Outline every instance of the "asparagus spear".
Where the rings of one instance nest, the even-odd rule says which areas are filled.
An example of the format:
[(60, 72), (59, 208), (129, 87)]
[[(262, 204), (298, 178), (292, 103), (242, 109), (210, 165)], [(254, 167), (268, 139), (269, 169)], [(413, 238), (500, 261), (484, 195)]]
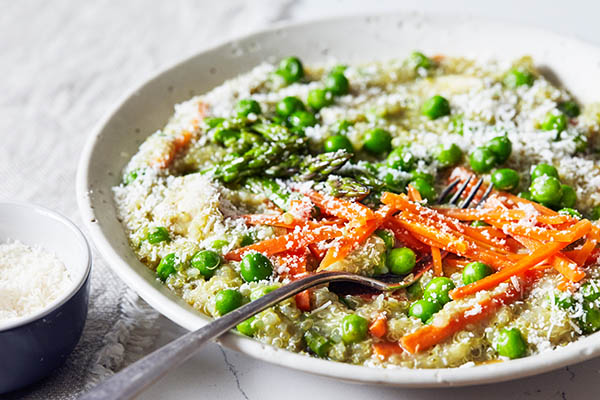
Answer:
[(367, 186), (349, 177), (343, 177), (335, 175), (330, 175), (326, 181), (321, 183), (316, 188), (325, 192), (335, 197), (354, 198), (361, 198), (369, 194), (370, 190)]
[(251, 177), (245, 180), (245, 187), (254, 193), (264, 195), (272, 202), (286, 212), (288, 209), (290, 193), (287, 189), (280, 186), (277, 182), (272, 179), (266, 178)]
[(335, 152), (324, 153), (314, 156), (306, 156), (300, 165), (299, 174), (295, 176), (295, 179), (299, 181), (304, 181), (311, 180), (320, 181), (326, 179), (331, 174), (342, 167), (353, 155), (344, 150), (339, 150)]

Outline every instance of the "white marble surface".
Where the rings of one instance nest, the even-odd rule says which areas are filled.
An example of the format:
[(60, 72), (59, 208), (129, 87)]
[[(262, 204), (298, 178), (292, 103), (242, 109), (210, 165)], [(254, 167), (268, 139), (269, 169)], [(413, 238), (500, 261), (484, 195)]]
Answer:
[[(261, 28), (278, 21), (318, 18), (337, 14), (378, 13), (393, 10), (415, 10), (491, 17), (535, 25), (600, 43), (600, 26), (597, 22), (600, 3), (588, 1), (559, 2), (506, 0), (501, 2), (425, 0), (385, 1), (333, 1), (315, 0), (293, 1), (186, 1), (154, 2), (141, 0), (85, 3), (65, 0), (52, 2), (3, 0), (0, 16), (0, 139), (12, 146), (0, 145), (0, 198), (33, 201), (59, 210), (77, 220), (73, 182), (78, 155), (89, 129), (127, 89), (142, 82), (161, 69), (214, 43)], [(508, 383), (466, 388), (427, 390), (406, 390), (343, 383), (290, 370), (254, 360), (211, 344), (184, 365), (164, 378), (140, 398), (147, 399), (313, 399), (438, 399), (596, 399), (600, 397), (600, 358), (544, 375)], [(113, 287), (95, 286), (88, 325), (93, 326), (113, 323), (106, 315), (114, 311), (100, 299), (121, 295), (123, 285), (115, 279)], [(69, 382), (68, 369), (63, 369), (47, 382), (61, 398), (76, 394), (81, 388), (80, 382)], [(93, 340), (87, 335), (83, 340), (68, 368), (89, 368)], [(184, 332), (166, 319), (160, 318), (161, 333), (155, 346), (163, 345)], [(94, 275), (111, 274), (101, 260), (97, 258)], [(44, 399), (41, 387), (19, 394)]]

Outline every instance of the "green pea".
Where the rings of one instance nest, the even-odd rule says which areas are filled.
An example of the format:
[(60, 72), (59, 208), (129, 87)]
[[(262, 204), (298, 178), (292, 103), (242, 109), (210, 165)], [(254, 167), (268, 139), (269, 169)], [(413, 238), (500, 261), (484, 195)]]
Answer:
[(287, 96), (278, 102), (276, 106), (276, 113), (282, 117), (286, 118), (293, 114), (293, 113), (297, 111), (301, 111), (305, 110), (303, 102), (298, 98), (294, 96)]
[(410, 306), (409, 311), (409, 315), (413, 317), (418, 318), (424, 323), (430, 320), (432, 316), (440, 310), (442, 306), (437, 302), (431, 301), (426, 299), (422, 299), (415, 302)]
[(566, 101), (564, 102), (563, 102), (558, 105), (558, 109), (561, 111), (566, 115), (571, 118), (574, 118), (580, 115), (580, 108), (578, 104), (576, 102), (572, 101)]
[(239, 332), (247, 336), (251, 337), (255, 334), (257, 330), (255, 324), (256, 318), (257, 317), (253, 316), (238, 324), (236, 327)]
[(558, 179), (559, 177), (557, 169), (555, 167), (548, 164), (541, 163), (534, 167), (531, 173), (531, 180), (533, 181), (539, 177), (543, 176), (547, 176), (554, 177)]
[(563, 208), (558, 211), (559, 214), (573, 217), (578, 219), (582, 219), (583, 217), (581, 213), (577, 210), (572, 208)]
[(386, 160), (387, 165), (391, 168), (400, 169), (406, 171), (410, 170), (413, 165), (415, 161), (413, 154), (403, 147), (399, 147), (390, 152)]
[(281, 286), (278, 284), (274, 284), (272, 285), (262, 286), (255, 289), (251, 291), (250, 296), (250, 300), (253, 301), (279, 288)]
[(346, 136), (342, 135), (335, 135), (327, 138), (324, 143), (324, 152), (334, 152), (340, 150), (344, 150), (349, 153), (353, 153), (354, 151), (352, 144)]
[(560, 202), (560, 206), (563, 208), (573, 208), (575, 205), (577, 201), (577, 196), (575, 190), (571, 187), (567, 185), (563, 184), (564, 185), (561, 185), (562, 190), (562, 194)]
[(334, 95), (346, 95), (349, 91), (349, 81), (345, 76), (343, 72), (331, 72), (327, 77), (325, 83), (326, 88)]
[(567, 126), (567, 120), (564, 114), (560, 113), (560, 114), (549, 112), (546, 116), (544, 120), (541, 125), (541, 129), (547, 131), (554, 131), (561, 132), (565, 130)]
[(331, 131), (336, 134), (344, 134), (348, 133), (350, 127), (352, 127), (352, 123), (350, 121), (346, 120), (339, 120), (331, 126)]
[(242, 305), (243, 301), (243, 297), (241, 293), (237, 290), (233, 289), (225, 289), (218, 292), (215, 297), (215, 306), (217, 311), (220, 315), (224, 315), (238, 308)]
[(267, 257), (260, 253), (252, 253), (244, 256), (240, 264), (240, 272), (243, 279), (247, 282), (253, 282), (266, 279), (272, 275), (273, 271), (273, 266), (271, 262)]
[(126, 174), (123, 177), (123, 184), (126, 186), (130, 184), (137, 179), (140, 172), (140, 170), (139, 169), (135, 169), (131, 171), (130, 171)]
[(530, 187), (530, 190), (532, 197), (535, 201), (551, 207), (560, 204), (562, 196), (562, 186), (560, 182), (557, 178), (545, 175), (537, 178), (533, 181)]
[(514, 190), (519, 184), (520, 180), (520, 176), (518, 172), (512, 169), (508, 168), (502, 168), (504, 169), (499, 169), (493, 172), (491, 176), (491, 180), (495, 188), (499, 190), (510, 191)]
[(231, 140), (235, 140), (239, 138), (241, 134), (241, 132), (237, 130), (220, 127), (215, 130), (213, 136), (214, 141), (219, 144), (224, 144)]
[(426, 286), (424, 294), (424, 298), (432, 302), (436, 302), (443, 305), (451, 301), (449, 293), (455, 286), (452, 280), (446, 277), (436, 277), (430, 281), (430, 283)]
[(592, 302), (597, 301), (600, 297), (600, 281), (596, 280), (592, 280), (587, 282), (581, 286), (580, 291), (585, 301)]
[(417, 178), (408, 183), (417, 190), (420, 194), (423, 199), (427, 200), (428, 203), (431, 203), (435, 201), (437, 195), (434, 187), (428, 182), (422, 178)]
[(282, 77), (287, 84), (293, 83), (301, 79), (304, 75), (303, 65), (300, 60), (296, 57), (289, 57), (284, 59), (280, 61), (279, 67), (276, 73)]
[(436, 158), (439, 165), (443, 168), (454, 166), (460, 162), (463, 156), (463, 151), (454, 143), (449, 146), (438, 146), (436, 153)]
[(388, 261), (388, 267), (393, 274), (398, 275), (406, 275), (410, 273), (414, 268), (416, 264), (416, 255), (414, 251), (409, 248), (404, 247), (400, 248), (395, 248), (391, 250), (388, 256), (387, 263)]
[(521, 333), (517, 328), (508, 329), (504, 328), (498, 335), (495, 342), (496, 351), (501, 355), (513, 359), (519, 358), (525, 356), (527, 349), (527, 345)]
[(170, 253), (161, 259), (159, 264), (156, 269), (156, 273), (159, 278), (164, 282), (170, 275), (176, 272), (175, 266), (176, 262), (176, 257), (175, 253)]
[(316, 125), (317, 121), (315, 117), (311, 112), (302, 110), (298, 110), (293, 113), (289, 118), (289, 122), (292, 127), (302, 129), (312, 126)]
[(418, 178), (421, 178), (428, 182), (429, 184), (433, 185), (435, 180), (434, 176), (428, 173), (421, 172), (415, 169), (410, 171), (412, 181)]
[(503, 82), (507, 87), (514, 88), (525, 85), (530, 86), (533, 84), (534, 78), (533, 74), (529, 71), (523, 68), (514, 68), (509, 70), (505, 76)]
[(533, 201), (533, 198), (530, 192), (528, 191), (523, 191), (518, 193), (518, 197), (522, 198), (526, 200)]
[(383, 240), (385, 244), (387, 249), (390, 250), (394, 248), (395, 244), (395, 237), (392, 231), (385, 229), (380, 229), (375, 231), (375, 234)]
[(423, 103), (421, 110), (422, 114), (428, 117), (433, 120), (450, 114), (450, 106), (448, 101), (443, 97), (439, 95), (435, 95)]
[(489, 141), (486, 146), (494, 155), (497, 163), (500, 164), (504, 163), (509, 157), (512, 151), (512, 143), (508, 137), (504, 135), (493, 138)]
[(341, 328), (342, 334), (342, 338), (343, 342), (347, 344), (356, 343), (361, 341), (365, 338), (367, 333), (368, 323), (366, 319), (358, 315), (354, 314), (346, 315), (342, 320), (342, 324)]
[(389, 132), (383, 129), (379, 128), (375, 128), (370, 130), (365, 133), (363, 140), (363, 147), (369, 152), (375, 154), (382, 154), (390, 151), (392, 138)]
[(583, 315), (579, 319), (579, 324), (584, 333), (589, 334), (593, 333), (600, 330), (600, 311), (596, 305), (592, 303), (584, 303), (584, 311)]
[(157, 244), (161, 242), (168, 241), (166, 242), (170, 241), (170, 236), (168, 230), (164, 227), (155, 227), (148, 233), (147, 237), (147, 241), (151, 244)]
[(484, 221), (478, 220), (474, 221), (470, 224), (473, 227), (483, 227), (490, 226), (489, 224)]
[(465, 266), (462, 272), (462, 280), (465, 285), (478, 281), (493, 273), (493, 269), (489, 266), (481, 262), (471, 262)]
[(422, 53), (417, 51), (413, 51), (410, 55), (409, 57), (409, 61), (410, 65), (412, 65), (415, 70), (421, 68), (428, 69), (434, 66), (434, 62), (429, 58)]
[(216, 252), (209, 250), (203, 250), (195, 253), (192, 257), (190, 261), (191, 266), (198, 269), (203, 276), (208, 279), (212, 277), (217, 269), (221, 262), (221, 258)]
[(309, 91), (307, 99), (307, 104), (313, 109), (317, 111), (332, 104), (334, 99), (332, 94), (329, 90), (318, 88)]
[(333, 344), (329, 339), (319, 334), (313, 330), (309, 330), (304, 333), (304, 338), (308, 346), (313, 353), (322, 358), (327, 356), (328, 353)]
[(593, 207), (590, 213), (590, 218), (595, 221), (600, 219), (600, 205), (597, 205)]
[(495, 154), (487, 147), (478, 147), (472, 151), (469, 157), (469, 163), (471, 167), (475, 172), (480, 173), (486, 173), (492, 170), (496, 163), (497, 162)]
[(406, 289), (407, 294), (410, 300), (412, 300), (420, 298), (423, 294), (423, 289), (421, 285), (420, 280), (419, 280), (408, 287)]
[(237, 102), (236, 109), (236, 114), (240, 117), (246, 117), (250, 114), (254, 114), (257, 115), (261, 113), (261, 108), (258, 102), (252, 99), (243, 99)]

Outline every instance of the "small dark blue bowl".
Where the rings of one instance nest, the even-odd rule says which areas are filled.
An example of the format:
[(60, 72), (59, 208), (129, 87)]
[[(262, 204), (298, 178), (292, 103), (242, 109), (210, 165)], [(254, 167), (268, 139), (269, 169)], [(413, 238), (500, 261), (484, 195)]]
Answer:
[(16, 240), (31, 246), (39, 246), (54, 254), (64, 263), (72, 282), (68, 290), (48, 306), (32, 315), (0, 323), (0, 394), (22, 388), (41, 379), (63, 364), (80, 339), (87, 315), (91, 264), (92, 257), (89, 246), (82, 232), (71, 222), (63, 216), (42, 207), (20, 203), (0, 203), (0, 244), (9, 240)]

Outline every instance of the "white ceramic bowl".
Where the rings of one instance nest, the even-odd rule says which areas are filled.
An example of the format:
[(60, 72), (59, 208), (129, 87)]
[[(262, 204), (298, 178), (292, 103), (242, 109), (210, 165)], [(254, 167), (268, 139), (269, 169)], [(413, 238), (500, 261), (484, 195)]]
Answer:
[(54, 301), (35, 313), (16, 319), (0, 322), (0, 394), (26, 386), (46, 376), (63, 363), (79, 341), (87, 315), (89, 292), (89, 280), (91, 265), (91, 253), (86, 239), (79, 229), (65, 217), (42, 207), (21, 203), (0, 203), (0, 244), (9, 240), (17, 240), (29, 246), (39, 246), (46, 250), (55, 254), (65, 265), (71, 279), (68, 289)]
[[(599, 100), (600, 84), (600, 50), (590, 45), (545, 31), (487, 20), (440, 15), (422, 15), (413, 13), (366, 17), (358, 16), (318, 21), (271, 29), (212, 48), (178, 64), (160, 74), (129, 94), (95, 129), (82, 155), (77, 182), (79, 206), (94, 242), (115, 272), (150, 304), (173, 321), (190, 330), (198, 328), (207, 323), (208, 318), (194, 310), (157, 281), (154, 274), (136, 259), (117, 218), (111, 188), (119, 183), (122, 168), (148, 135), (164, 125), (173, 110), (173, 105), (210, 89), (266, 60), (274, 61), (287, 55), (297, 55), (308, 64), (332, 57), (348, 62), (403, 57), (416, 48), (428, 53), (511, 59), (527, 54), (532, 55), (539, 66), (546, 67), (583, 102)], [(541, 373), (600, 355), (600, 334), (593, 335), (565, 348), (518, 360), (469, 368), (415, 370), (394, 368), (374, 369), (312, 358), (271, 347), (237, 334), (228, 334), (221, 339), (225, 346), (263, 360), (296, 369), (351, 381), (378, 383), (408, 387), (429, 387), (489, 383)]]

